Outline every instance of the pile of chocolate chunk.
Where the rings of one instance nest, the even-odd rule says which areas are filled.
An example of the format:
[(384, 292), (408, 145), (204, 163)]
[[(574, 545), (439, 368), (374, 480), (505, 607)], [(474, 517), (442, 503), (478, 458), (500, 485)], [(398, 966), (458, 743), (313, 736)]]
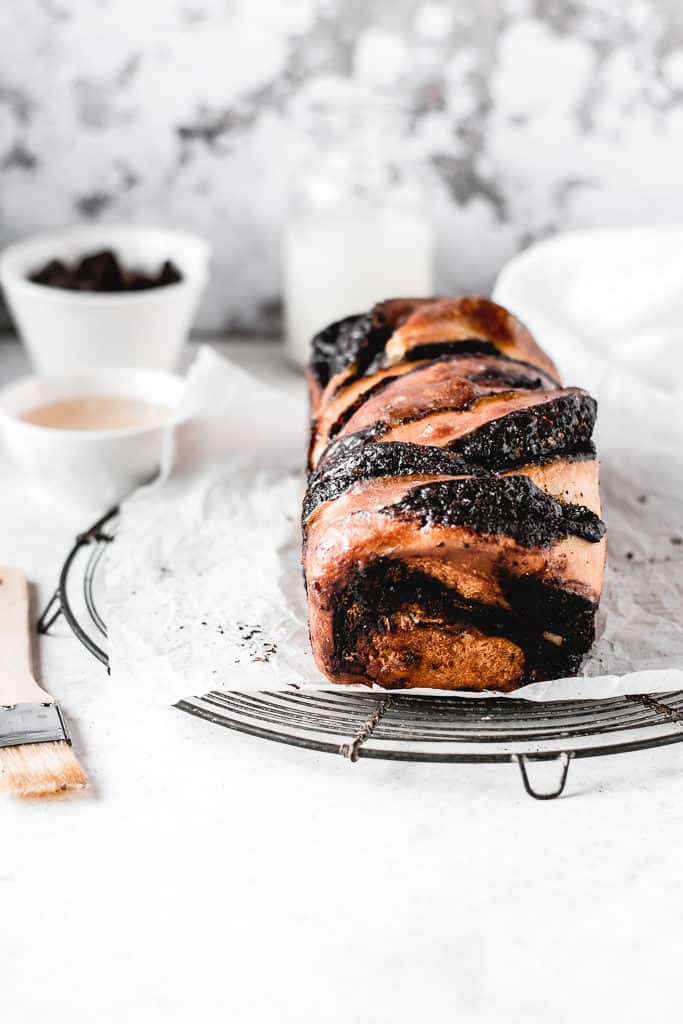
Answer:
[(75, 262), (70, 264), (58, 259), (51, 260), (41, 268), (29, 275), (29, 280), (38, 284), (75, 291), (94, 292), (130, 292), (147, 290), (173, 284), (182, 280), (182, 274), (171, 260), (165, 260), (156, 274), (124, 268), (114, 252), (110, 250), (104, 250), (85, 256)]

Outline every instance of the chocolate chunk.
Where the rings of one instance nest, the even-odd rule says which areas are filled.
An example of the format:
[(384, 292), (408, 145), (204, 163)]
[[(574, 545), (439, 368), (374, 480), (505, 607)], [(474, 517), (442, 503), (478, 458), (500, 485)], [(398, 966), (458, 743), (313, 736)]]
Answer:
[(29, 277), (32, 282), (54, 287), (69, 288), (73, 287), (71, 273), (67, 265), (60, 260), (50, 260), (46, 265)]
[(182, 276), (173, 262), (169, 260), (165, 260), (156, 281), (157, 286), (164, 286), (176, 283), (182, 280)]
[(124, 290), (124, 280), (123, 273), (117, 258), (112, 250), (104, 250), (82, 258), (75, 272), (76, 287), (80, 290), (99, 292), (114, 292)]

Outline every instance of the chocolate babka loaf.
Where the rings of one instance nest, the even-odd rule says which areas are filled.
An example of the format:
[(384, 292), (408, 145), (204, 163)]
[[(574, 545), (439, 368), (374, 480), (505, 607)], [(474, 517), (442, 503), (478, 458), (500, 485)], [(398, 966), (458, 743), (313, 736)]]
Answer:
[(555, 367), (524, 326), (503, 308), (484, 298), (389, 300), (362, 314), (332, 324), (313, 339), (309, 376), (312, 410), (309, 480), (303, 508), (304, 564), (313, 650), (319, 667), (330, 680), (341, 683), (376, 683), (389, 688), (420, 687), (508, 691), (528, 682), (575, 674), (593, 641), (605, 559), (605, 528), (600, 516), (598, 465), (591, 439), (597, 404), (584, 390), (562, 387)]

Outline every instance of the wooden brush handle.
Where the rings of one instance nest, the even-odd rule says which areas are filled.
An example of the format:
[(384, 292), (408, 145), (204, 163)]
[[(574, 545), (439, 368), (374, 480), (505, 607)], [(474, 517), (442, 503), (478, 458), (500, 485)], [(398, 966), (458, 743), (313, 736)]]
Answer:
[(19, 570), (8, 568), (0, 568), (0, 706), (12, 705), (25, 702), (52, 702), (52, 698), (37, 684), (32, 673), (31, 642), (29, 630), (29, 596), (27, 580)]

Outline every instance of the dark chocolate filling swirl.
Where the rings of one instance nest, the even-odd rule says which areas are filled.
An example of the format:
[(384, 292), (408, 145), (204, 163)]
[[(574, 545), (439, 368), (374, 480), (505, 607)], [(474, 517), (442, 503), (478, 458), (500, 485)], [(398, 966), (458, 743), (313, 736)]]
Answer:
[(465, 461), (442, 448), (394, 442), (382, 444), (367, 444), (361, 433), (339, 440), (333, 452), (330, 448), (323, 461), (312, 475), (304, 498), (303, 517), (304, 522), (319, 505), (340, 495), (360, 481), (378, 478), (441, 475), (472, 475), (473, 469)]
[(371, 312), (347, 317), (330, 325), (313, 337), (311, 344), (311, 370), (319, 385), (324, 388), (332, 376), (356, 364), (356, 376), (363, 376), (383, 350), (394, 329), (392, 325), (381, 322), (381, 318)]
[[(537, 375), (541, 372), (539, 368), (528, 362), (515, 359), (505, 354), (492, 342), (484, 339), (468, 339), (449, 341), (441, 341), (420, 344), (408, 350), (404, 356), (404, 361), (409, 362), (436, 358), (451, 354), (478, 354), (494, 356), (499, 359), (508, 361), (517, 367), (521, 366), (532, 371)], [(560, 382), (545, 370), (544, 374), (549, 383), (555, 387), (560, 387)], [(539, 380), (538, 386), (542, 386)]]
[[(458, 376), (458, 362), (469, 353), (460, 352), (443, 354), (430, 358), (409, 370), (388, 375), (368, 388), (344, 409), (330, 427), (329, 438), (333, 439), (353, 416), (367, 401), (388, 388), (396, 381), (401, 381), (414, 374), (423, 372), (436, 364), (448, 363), (453, 365), (454, 376)], [(524, 371), (535, 369), (526, 364), (510, 361), (510, 369), (483, 365), (483, 369), (473, 373), (462, 373), (463, 378), (480, 386), (516, 390), (538, 390), (543, 388), (545, 383), (537, 373)], [(496, 359), (501, 359), (499, 354)]]
[[(490, 341), (478, 338), (450, 340), (420, 344), (408, 350), (403, 357), (404, 362), (415, 362), (442, 358), (450, 356), (461, 356), (472, 355), (493, 356), (500, 360), (507, 361), (516, 368), (522, 367), (538, 376), (540, 369), (529, 362), (514, 359), (504, 354)], [(389, 333), (382, 344), (376, 348), (368, 361), (359, 364), (354, 372), (341, 382), (335, 392), (335, 397), (342, 393), (350, 385), (370, 373), (389, 367), (383, 351), (394, 330), (390, 328)], [(545, 370), (544, 374), (547, 384), (554, 387), (560, 387), (559, 382)], [(338, 368), (345, 370), (352, 362)], [(543, 386), (542, 376), (536, 386)], [(327, 377), (326, 383), (334, 373), (339, 371), (335, 370)]]
[(357, 572), (335, 596), (333, 622), (333, 671), (364, 674), (367, 667), (364, 656), (368, 638), (394, 629), (392, 616), (412, 608), (425, 623), (438, 623), (445, 627), (479, 628), (485, 635), (506, 637), (517, 644), (525, 653), (525, 674), (520, 683), (575, 674), (594, 639), (596, 603), (534, 576), (518, 579), (501, 576), (500, 585), (511, 607), (507, 609), (470, 600), (434, 577), (411, 568), (402, 561), (378, 556)]
[[(486, 476), (492, 471), (488, 465), (480, 465), (446, 448), (401, 442), (369, 443), (367, 431), (361, 431), (336, 441), (329, 446), (315, 471), (311, 474), (303, 505), (303, 522), (308, 519), (318, 506), (341, 495), (359, 482), (373, 479), (439, 475), (464, 476)], [(556, 451), (534, 458), (534, 464), (539, 465), (562, 460), (577, 461), (595, 458), (594, 445), (589, 441), (568, 451)], [(521, 459), (514, 462), (513, 468), (525, 461)]]
[[(334, 375), (348, 369), (354, 370), (340, 386), (340, 392), (351, 383), (387, 365), (385, 350), (387, 343), (406, 315), (397, 317), (384, 308), (392, 305), (392, 301), (379, 305), (367, 312), (348, 316), (332, 323), (316, 334), (311, 341), (310, 371), (320, 387), (324, 388)], [(451, 340), (447, 339), (419, 344), (406, 352), (402, 361), (412, 362), (455, 353), (478, 353), (502, 356), (499, 348), (486, 337), (474, 337), (465, 339)], [(545, 375), (554, 385), (559, 386), (550, 374)], [(538, 373), (538, 368), (527, 364)]]
[(440, 526), (469, 528), (479, 533), (508, 536), (521, 546), (528, 547), (546, 546), (573, 535), (592, 543), (598, 543), (605, 534), (605, 525), (597, 515), (583, 505), (563, 504), (537, 487), (527, 475), (518, 474), (510, 476), (456, 479), (422, 485), (412, 489), (398, 502), (378, 510), (386, 515), (416, 519), (421, 527)]
[(334, 439), (356, 412), (371, 398), (382, 392), (397, 378), (406, 375), (398, 373), (382, 379), (367, 389), (352, 402), (348, 405), (332, 424), (329, 431), (329, 440)]
[[(484, 465), (493, 470), (517, 465), (557, 451), (569, 451), (583, 446), (590, 441), (595, 423), (597, 408), (597, 402), (586, 393), (577, 391), (541, 402), (527, 408), (511, 411), (485, 423), (466, 434), (448, 443), (446, 447), (474, 464)], [(390, 423), (379, 421), (363, 429), (362, 433), (368, 441), (378, 442), (392, 428), (418, 422), (439, 413), (462, 411), (463, 406), (426, 410)], [(496, 398), (501, 399), (505, 393), (498, 392)]]
[(465, 459), (492, 469), (510, 468), (555, 452), (571, 451), (589, 442), (593, 432), (597, 411), (597, 402), (585, 392), (574, 392), (522, 410), (517, 410), (483, 424), (471, 432), (451, 442), (447, 448)]

